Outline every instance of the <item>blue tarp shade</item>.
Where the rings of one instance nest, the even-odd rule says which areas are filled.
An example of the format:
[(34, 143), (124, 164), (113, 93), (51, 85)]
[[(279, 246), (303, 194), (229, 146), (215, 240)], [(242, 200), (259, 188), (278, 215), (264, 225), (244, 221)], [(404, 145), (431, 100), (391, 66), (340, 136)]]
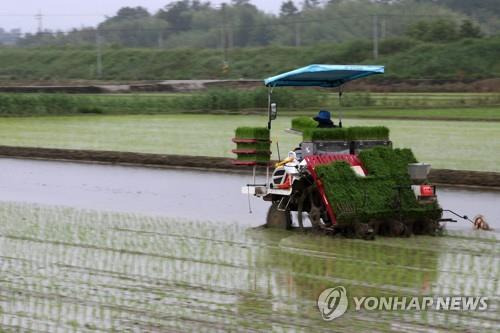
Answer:
[(345, 65), (310, 65), (289, 72), (265, 79), (265, 85), (273, 87), (288, 86), (306, 86), (329, 87), (336, 87), (353, 80), (377, 74), (384, 74), (384, 66)]

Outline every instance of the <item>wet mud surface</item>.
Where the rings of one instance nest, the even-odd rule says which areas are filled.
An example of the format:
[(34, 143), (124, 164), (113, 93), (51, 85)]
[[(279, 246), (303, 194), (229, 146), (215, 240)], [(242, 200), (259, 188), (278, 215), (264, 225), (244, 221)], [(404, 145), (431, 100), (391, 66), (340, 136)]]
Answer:
[[(7, 331), (21, 330), (55, 332), (86, 331), (201, 331), (392, 332), (454, 332), (498, 331), (500, 326), (498, 302), (500, 298), (500, 234), (496, 232), (474, 232), (463, 221), (441, 237), (381, 238), (369, 241), (254, 228), (262, 223), (267, 207), (262, 201), (252, 200), (253, 214), (248, 214), (248, 199), (239, 193), (240, 186), (252, 178), (246, 175), (10, 159), (0, 159), (0, 326)], [(345, 286), (351, 296), (410, 295), (480, 295), (489, 297), (490, 309), (482, 312), (430, 311), (423, 312), (355, 311), (351, 307), (344, 316), (332, 322), (323, 321), (316, 307), (316, 299), (323, 289), (340, 285)], [(489, 223), (497, 229), (499, 193), (440, 188), (441, 202), (462, 211), (479, 210), (490, 216)]]

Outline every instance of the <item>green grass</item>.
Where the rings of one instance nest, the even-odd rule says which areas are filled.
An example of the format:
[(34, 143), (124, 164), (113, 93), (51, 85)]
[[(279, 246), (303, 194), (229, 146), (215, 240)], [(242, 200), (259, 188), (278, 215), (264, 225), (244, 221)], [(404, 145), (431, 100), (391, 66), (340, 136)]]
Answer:
[[(355, 41), (341, 44), (336, 43), (299, 47), (284, 47), (274, 46), (255, 48), (235, 48), (228, 51), (229, 73), (222, 71), (223, 59), (222, 51), (216, 49), (144, 49), (106, 48), (103, 53), (103, 80), (148, 80), (209, 78), (263, 78), (313, 63), (373, 63), (372, 54), (372, 44), (368, 41)], [(385, 77), (410, 78), (439, 78), (443, 79), (488, 78), (500, 76), (499, 58), (500, 50), (500, 37), (496, 36), (477, 40), (466, 39), (451, 43), (419, 43), (415, 41), (398, 39), (381, 42), (381, 57), (377, 60), (377, 64), (386, 65), (388, 70)], [(78, 48), (66, 47), (62, 48), (46, 47), (44, 48), (0, 48), (0, 77), (13, 80), (43, 78), (47, 80), (74, 79), (96, 79), (96, 50), (92, 48)], [(402, 45), (391, 48), (389, 52), (384, 52), (384, 45), (390, 42)]]
[[(22, 117), (0, 118), (0, 145), (109, 150), (158, 153), (235, 157), (231, 150), (237, 147), (231, 140), (234, 136), (235, 128), (241, 126), (266, 126), (267, 116), (189, 115), (136, 115), (122, 116), (86, 115), (82, 116), (48, 117)], [(459, 169), (494, 171), (500, 172), (500, 126), (498, 122), (484, 122), (422, 121), (353, 119), (344, 121), (344, 126), (387, 126), (390, 130), (394, 147), (411, 148), (418, 160), (432, 163), (433, 167)], [(272, 158), (277, 160), (276, 143), (279, 143), (282, 159), (287, 151), (296, 147), (301, 140), (300, 136), (285, 133), (285, 129), (290, 127), (291, 117), (279, 116), (274, 122), (271, 136), (273, 153)]]
[[(219, 89), (198, 93), (176, 94), (64, 94), (0, 94), (0, 116), (72, 115), (91, 114), (159, 114), (186, 113), (256, 113), (265, 114), (267, 110), (267, 90), (262, 88), (254, 90), (223, 90)], [(500, 121), (500, 106), (492, 102), (474, 102), (476, 98), (493, 101), (498, 99), (500, 105), (500, 94), (470, 94), (462, 98), (467, 100), (466, 104), (452, 102), (462, 94), (428, 94), (422, 99), (428, 102), (423, 106), (415, 106), (414, 97), (396, 94), (384, 94), (383, 99), (373, 94), (374, 104), (350, 103), (351, 107), (341, 107), (343, 118), (392, 118), (427, 119), (490, 120)], [(333, 99), (324, 91), (282, 89), (276, 89), (273, 95), (273, 100), (278, 103), (279, 115), (308, 115), (297, 120), (293, 125), (299, 129), (313, 126), (312, 115), (322, 108), (331, 109), (333, 119), (339, 116), (338, 99)], [(401, 103), (391, 103), (398, 99)], [(443, 99), (447, 103), (440, 103)]]
[[(63, 115), (94, 113), (117, 114), (136, 114), (165, 113), (218, 111), (222, 110), (229, 111), (255, 109), (266, 110), (268, 102), (267, 89), (262, 88), (248, 90), (226, 89), (214, 89), (194, 94), (119, 94), (115, 95), (109, 94), (66, 94), (58, 93), (54, 94), (32, 93), (0, 93), (0, 116)], [(303, 90), (297, 91), (282, 89), (273, 94), (273, 100), (282, 107), (288, 109), (302, 109), (316, 105), (321, 105), (326, 98), (326, 94), (313, 90)]]

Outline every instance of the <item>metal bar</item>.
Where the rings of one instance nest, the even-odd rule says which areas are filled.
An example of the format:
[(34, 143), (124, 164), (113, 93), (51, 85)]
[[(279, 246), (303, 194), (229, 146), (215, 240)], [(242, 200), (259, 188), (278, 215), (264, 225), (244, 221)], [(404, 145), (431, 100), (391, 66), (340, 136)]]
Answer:
[(268, 89), (268, 129), (271, 130), (271, 101), (272, 89), (270, 86)]
[(473, 225), (474, 223), (473, 221), (469, 219), (467, 215), (464, 215), (462, 216), (455, 212), (451, 210), (445, 209), (447, 210), (443, 210), (443, 212), (448, 212), (460, 218), (468, 221), (472, 223)]
[(265, 185), (267, 189), (267, 186), (269, 186), (269, 164), (267, 164), (266, 167), (266, 185)]

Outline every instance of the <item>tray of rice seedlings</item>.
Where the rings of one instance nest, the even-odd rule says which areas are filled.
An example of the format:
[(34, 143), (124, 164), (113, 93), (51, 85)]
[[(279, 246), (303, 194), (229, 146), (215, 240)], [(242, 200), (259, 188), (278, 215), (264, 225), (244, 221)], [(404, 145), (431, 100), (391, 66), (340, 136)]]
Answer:
[(348, 136), (348, 132), (347, 128), (308, 128), (303, 131), (303, 142), (326, 141), (347, 141)]
[(315, 128), (319, 125), (318, 124), (315, 120), (310, 117), (297, 117), (292, 119), (291, 124), (291, 130), (302, 132), (307, 129)]
[(303, 132), (303, 141), (309, 142), (320, 141), (344, 141), (367, 140), (389, 140), (389, 128), (382, 126), (364, 127), (358, 126), (360, 127), (336, 128), (306, 128)]
[(270, 161), (271, 151), (270, 147), (271, 143), (269, 129), (262, 127), (238, 127), (235, 131), (235, 136), (232, 141), (236, 143), (237, 147), (231, 151), (237, 155), (237, 158), (232, 162), (237, 165), (248, 165), (265, 164)]
[(422, 204), (418, 202), (411, 188), (412, 183), (407, 171), (407, 164), (417, 162), (410, 149), (395, 149), (384, 147), (379, 147), (362, 151), (358, 156), (367, 172), (367, 176), (361, 177), (355, 173), (349, 164), (344, 161), (340, 161), (325, 165), (320, 165), (315, 169), (321, 182), (328, 200), (335, 213), (338, 225), (348, 226), (357, 223), (365, 223), (370, 225), (374, 230), (376, 234), (395, 235), (408, 235), (412, 233), (432, 233), (436, 231), (435, 225), (441, 216), (441, 210), (437, 202)]
[(347, 139), (352, 141), (357, 140), (389, 140), (389, 128), (382, 126), (357, 126), (355, 127), (351, 127), (347, 128)]

